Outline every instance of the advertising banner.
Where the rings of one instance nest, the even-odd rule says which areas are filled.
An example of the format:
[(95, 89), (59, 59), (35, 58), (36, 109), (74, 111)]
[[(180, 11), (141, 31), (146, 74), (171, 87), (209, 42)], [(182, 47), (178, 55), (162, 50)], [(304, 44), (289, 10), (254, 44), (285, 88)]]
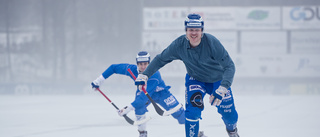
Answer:
[(295, 7), (283, 7), (283, 28), (286, 29), (320, 29), (320, 6), (299, 6)]
[(268, 31), (264, 32), (258, 31), (251, 31), (247, 32), (242, 32), (241, 35), (241, 44), (240, 42), (241, 48), (241, 54), (259, 55), (263, 54), (270, 55), (278, 54), (282, 55), (287, 53), (287, 33), (284, 31)]
[(237, 54), (238, 50), (238, 46), (237, 48), (238, 42), (238, 36), (236, 31), (211, 31), (207, 30), (209, 31), (204, 31), (211, 34), (216, 37), (225, 48), (227, 50), (230, 55)]
[(190, 13), (198, 13), (203, 17), (205, 29), (210, 30), (212, 29), (215, 30), (219, 29), (224, 30), (243, 30), (250, 29), (248, 30), (275, 29), (281, 29), (281, 7), (193, 7), (189, 8), (185, 7), (163, 7), (161, 8), (144, 8), (143, 16), (144, 16), (143, 25), (144, 30), (178, 30), (182, 29), (184, 25), (183, 22), (186, 16)]
[(143, 37), (142, 42), (142, 49), (151, 52), (160, 52), (166, 48), (170, 43), (181, 35), (185, 34), (185, 32), (183, 31), (171, 31), (169, 32), (143, 32), (142, 37)]
[(236, 14), (237, 8), (235, 7), (194, 7), (190, 9), (190, 13), (195, 13), (199, 14), (203, 17), (204, 23), (204, 27), (206, 30), (217, 29), (236, 29)]
[(143, 29), (146, 30), (184, 30), (184, 21), (189, 12), (188, 13), (188, 8), (184, 7), (165, 7), (163, 8), (144, 8), (143, 13)]
[(195, 7), (190, 9), (191, 11), (192, 12), (200, 14), (203, 17), (206, 30), (207, 29), (218, 29), (239, 30), (248, 29), (252, 30), (259, 29), (257, 30), (266, 29), (280, 29), (281, 25), (281, 20), (280, 7)]
[(281, 25), (281, 8), (279, 7), (238, 7), (236, 13), (236, 25), (237, 29), (246, 30), (246, 29), (255, 30), (268, 30), (273, 29), (271, 30), (276, 30), (280, 29)]
[(320, 32), (318, 31), (292, 31), (291, 33), (291, 37), (290, 41), (291, 45), (291, 53), (294, 54), (320, 54)]
[(239, 55), (234, 57), (233, 56), (237, 71), (236, 76), (239, 77), (278, 77), (289, 78), (294, 77), (305, 78), (320, 77), (320, 63), (318, 60), (320, 57), (320, 55)]

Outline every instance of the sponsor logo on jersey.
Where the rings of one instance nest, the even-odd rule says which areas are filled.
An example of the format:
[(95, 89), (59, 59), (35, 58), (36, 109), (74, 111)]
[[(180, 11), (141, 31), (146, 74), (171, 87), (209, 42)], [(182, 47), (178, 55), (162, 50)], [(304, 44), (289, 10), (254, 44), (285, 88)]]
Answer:
[(199, 85), (190, 85), (189, 87), (189, 91), (198, 90), (199, 90), (204, 93), (205, 93), (205, 90)]
[(164, 100), (164, 101), (168, 107), (169, 106), (174, 105), (176, 102), (176, 100), (172, 94), (171, 96)]

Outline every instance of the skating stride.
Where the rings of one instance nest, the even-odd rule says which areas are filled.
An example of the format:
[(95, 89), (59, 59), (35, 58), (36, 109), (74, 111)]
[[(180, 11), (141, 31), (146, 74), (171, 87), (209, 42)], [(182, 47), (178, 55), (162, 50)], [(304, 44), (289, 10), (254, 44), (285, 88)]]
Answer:
[(204, 22), (202, 18), (199, 14), (189, 14), (184, 22), (186, 34), (181, 36), (176, 39), (165, 49), (153, 59), (144, 72), (138, 75), (135, 84), (138, 85), (140, 90), (144, 85), (149, 86), (147, 80), (156, 72), (161, 68), (174, 60), (181, 60), (185, 64), (187, 72), (185, 79), (186, 92), (185, 129), (186, 137), (197, 137), (199, 129), (199, 119), (201, 119), (201, 113), (204, 108), (203, 99), (206, 94), (210, 94), (209, 101), (212, 105), (217, 107), (218, 111), (221, 115), (226, 127), (227, 132), (230, 137), (239, 137), (237, 128), (238, 114), (235, 108), (231, 86), (235, 72), (235, 66), (231, 58), (226, 50), (217, 38), (210, 34), (203, 32), (204, 26)]
[[(148, 85), (146, 91), (150, 96), (154, 102), (158, 104), (167, 111), (170, 112), (171, 109), (177, 110), (170, 115), (177, 120), (179, 124), (185, 124), (185, 112), (182, 106), (171, 92), (169, 91), (170, 87), (166, 85), (162, 79), (159, 71), (156, 71), (146, 82)], [(150, 62), (150, 54), (145, 51), (140, 51), (136, 57), (136, 61), (137, 65), (124, 63), (122, 64), (113, 64), (106, 69), (98, 78), (91, 83), (92, 87), (98, 89), (102, 82), (111, 76), (111, 75), (116, 74), (124, 75), (128, 76), (134, 80), (136, 76), (144, 71)], [(121, 116), (126, 116), (130, 111), (134, 110), (138, 122), (146, 118), (147, 107), (151, 102), (143, 91), (136, 89), (135, 98), (133, 102), (122, 109), (119, 110), (118, 113)], [(138, 125), (139, 137), (147, 137), (147, 123), (142, 124)], [(131, 70), (132, 75), (128, 70)], [(206, 136), (201, 136), (204, 137)]]

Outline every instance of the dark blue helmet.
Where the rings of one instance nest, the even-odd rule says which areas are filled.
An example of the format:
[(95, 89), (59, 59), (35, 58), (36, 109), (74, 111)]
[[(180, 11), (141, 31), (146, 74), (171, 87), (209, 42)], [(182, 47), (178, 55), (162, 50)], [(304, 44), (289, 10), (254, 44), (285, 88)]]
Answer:
[(150, 63), (150, 54), (148, 52), (144, 51), (141, 51), (137, 54), (136, 59), (137, 64), (141, 62), (146, 62)]
[(193, 14), (189, 14), (186, 18), (185, 23), (185, 30), (187, 30), (187, 28), (202, 28), (203, 31), (204, 23), (202, 18), (199, 14), (191, 13)]

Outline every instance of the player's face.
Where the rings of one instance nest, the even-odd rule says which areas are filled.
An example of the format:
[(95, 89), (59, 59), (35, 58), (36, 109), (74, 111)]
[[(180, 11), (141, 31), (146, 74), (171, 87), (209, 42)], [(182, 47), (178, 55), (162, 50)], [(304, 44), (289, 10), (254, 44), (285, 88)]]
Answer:
[(138, 68), (140, 72), (144, 72), (147, 67), (149, 63), (147, 62), (141, 62), (137, 64)]
[(197, 47), (200, 43), (201, 42), (202, 30), (201, 28), (187, 28), (186, 35), (189, 40), (191, 46), (193, 47)]

